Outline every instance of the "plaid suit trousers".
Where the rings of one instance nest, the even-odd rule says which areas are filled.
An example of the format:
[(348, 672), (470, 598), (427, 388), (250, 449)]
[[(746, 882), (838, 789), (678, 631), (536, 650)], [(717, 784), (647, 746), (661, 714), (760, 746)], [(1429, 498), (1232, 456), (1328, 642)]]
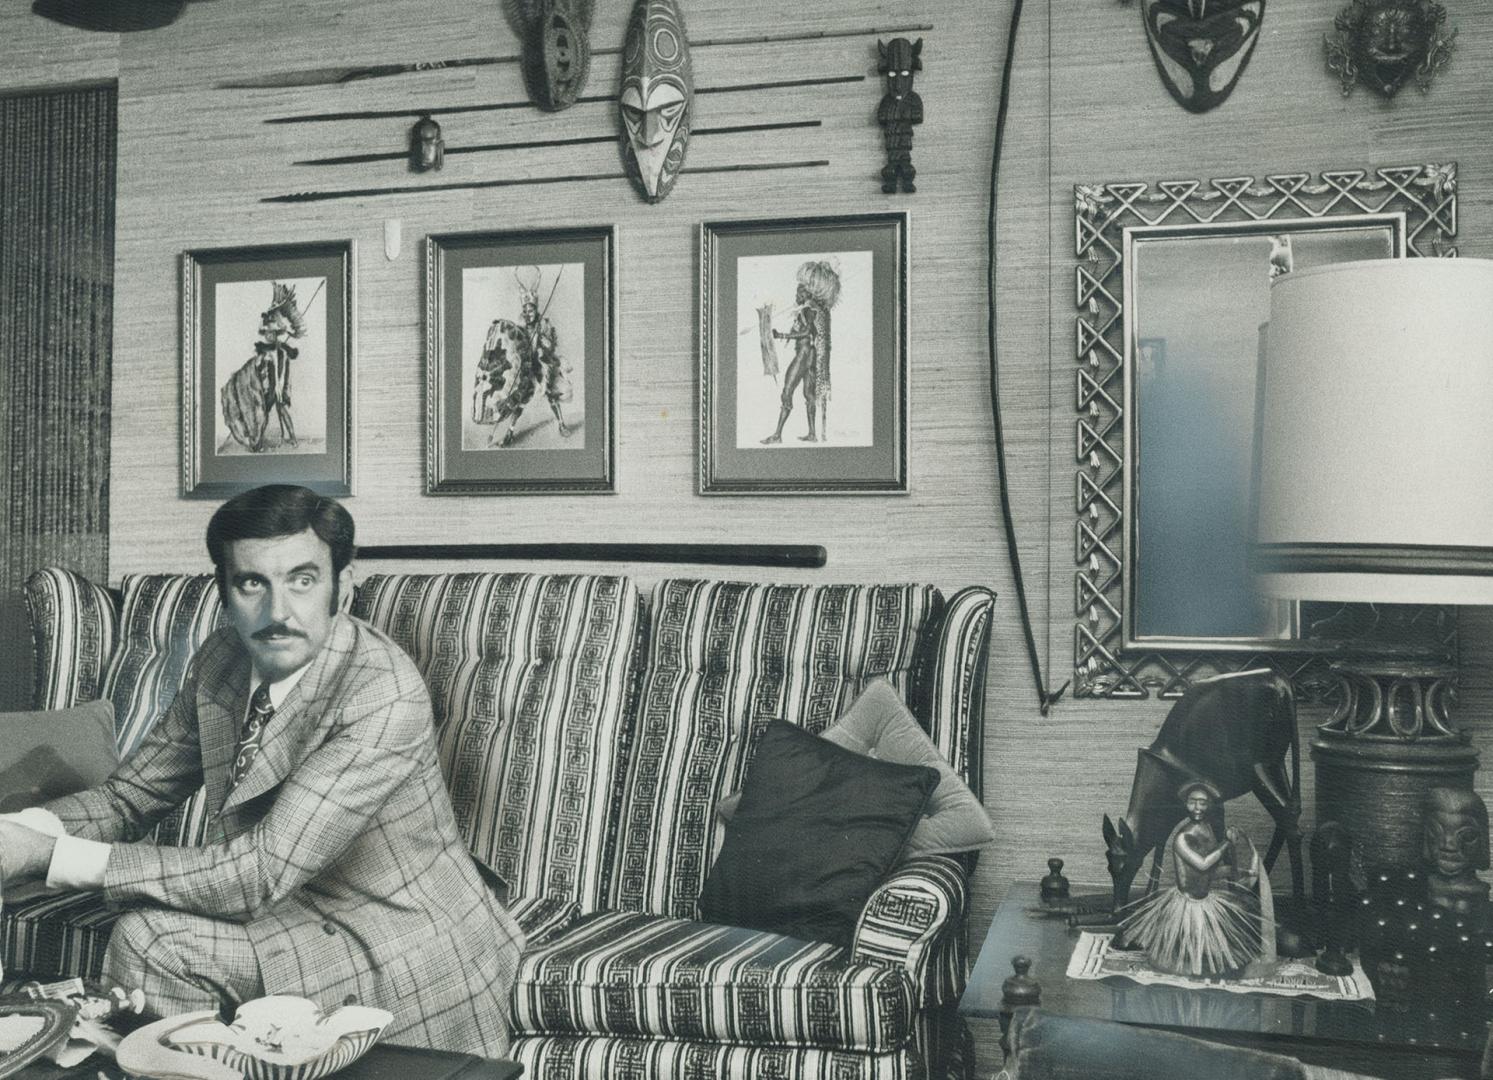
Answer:
[(242, 924), (156, 908), (142, 908), (125, 912), (115, 923), (106, 952), (103, 972), (104, 984), (143, 989), (148, 1011), (160, 1016), (224, 1007), (230, 1016), (238, 1004), (264, 995), (264, 982), (248, 933)]

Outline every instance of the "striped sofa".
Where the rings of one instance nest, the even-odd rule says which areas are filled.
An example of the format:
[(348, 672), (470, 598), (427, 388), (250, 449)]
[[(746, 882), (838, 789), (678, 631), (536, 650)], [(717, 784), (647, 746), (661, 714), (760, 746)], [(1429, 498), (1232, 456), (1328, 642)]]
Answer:
[[(509, 885), (509, 906), (529, 935), (510, 1009), (514, 1056), (537, 1078), (904, 1078), (967, 1073), (969, 1035), (954, 1011), (967, 971), (967, 888), (974, 856), (922, 856), (899, 865), (867, 902), (849, 948), (698, 922), (696, 906), (719, 836), (716, 803), (741, 785), (757, 737), (773, 717), (819, 732), (836, 720), (869, 680), (885, 678), (900, 692), (936, 744), (979, 794), (984, 679), (993, 593), (975, 586), (948, 597), (927, 585), (773, 585), (690, 579), (662, 579), (645, 592), (626, 576), (449, 573), (370, 576), (356, 591), (352, 610), (389, 634), (412, 654), (431, 691), (441, 760), (459, 824), (472, 850)], [(135, 575), (110, 591), (67, 571), (45, 569), (26, 585), (37, 658), (37, 708), (58, 708), (100, 697), (112, 701), (121, 754), (127, 754), (176, 693), (190, 655), (219, 620), (219, 602), (209, 576)], [(1, 925), (4, 968), (48, 976), (97, 973), (115, 913), (91, 896), (65, 894), (8, 905)], [(200, 844), (207, 816), (199, 797), (156, 828), (157, 843)]]

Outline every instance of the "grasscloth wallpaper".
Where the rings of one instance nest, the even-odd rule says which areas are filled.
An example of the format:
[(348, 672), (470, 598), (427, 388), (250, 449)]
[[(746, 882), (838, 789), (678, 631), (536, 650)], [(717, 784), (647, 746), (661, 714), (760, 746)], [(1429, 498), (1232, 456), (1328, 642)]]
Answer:
[[(1001, 838), (978, 870), (974, 927), (981, 933), (1008, 882), (1041, 875), (1047, 855), (1064, 855), (1076, 881), (1105, 880), (1097, 817), (1124, 809), (1136, 748), (1152, 737), (1166, 705), (1065, 700), (1041, 718), (1024, 658), (999, 515), (985, 347), (985, 211), (997, 87), (1011, 4), (948, 0), (920, 3), (691, 0), (684, 11), (693, 39), (928, 24), (918, 85), (927, 113), (915, 136), (918, 194), (881, 195), (882, 136), (873, 119), (882, 91), (873, 36), (697, 49), (697, 87), (737, 87), (697, 98), (697, 128), (819, 119), (819, 126), (696, 137), (687, 165), (825, 161), (824, 165), (686, 175), (662, 205), (646, 206), (621, 179), (275, 205), (262, 198), (303, 190), (620, 172), (612, 142), (448, 156), (443, 173), (412, 178), (398, 161), (317, 168), (292, 164), (306, 158), (401, 150), (412, 117), (269, 125), (266, 118), (321, 112), (474, 105), (522, 99), (517, 65), (492, 65), (311, 89), (216, 90), (217, 81), (273, 71), (509, 53), (515, 44), (496, 6), (449, 0), (265, 0), (190, 4), (175, 27), (123, 37), (54, 28), (12, 4), (0, 16), (0, 90), (118, 79), (120, 109), (109, 573), (204, 567), (201, 534), (212, 504), (179, 499), (179, 253), (190, 248), (348, 237), (358, 245), (357, 493), (350, 503), (365, 542), (550, 540), (818, 542), (830, 550), (824, 570), (750, 576), (819, 580), (929, 580), (947, 588), (980, 581), (1000, 592), (989, 681), (985, 770), (988, 802)], [(1072, 656), (1074, 455), (1072, 185), (1076, 182), (1236, 176), (1423, 161), (1460, 163), (1461, 253), (1493, 257), (1493, 6), (1449, 3), (1459, 32), (1453, 59), (1428, 95), (1406, 88), (1391, 105), (1360, 89), (1345, 99), (1322, 63), (1322, 43), (1337, 3), (1272, 3), (1251, 65), (1229, 101), (1201, 117), (1183, 112), (1161, 87), (1133, 4), (1033, 0), (1020, 28), (999, 218), (999, 338), (1015, 512), (1038, 632), (1054, 684), (1066, 679)], [(696, 236), (701, 221), (903, 208), (912, 211), (910, 495), (900, 497), (704, 498), (696, 495)], [(422, 245), (426, 233), (616, 223), (621, 265), (617, 495), (431, 499), (423, 495)], [(459, 113), (441, 118), (449, 146), (610, 135), (616, 128), (610, 105), (595, 102), (552, 116), (526, 108)], [(1486, 743), (1493, 704), (1493, 619), (1464, 615), (1462, 716)], [(593, 42), (620, 44), (627, 5), (599, 4)], [(615, 56), (594, 62), (590, 92), (608, 92), (618, 75)], [(400, 221), (404, 249), (392, 262), (382, 253), (386, 219)], [(759, 87), (809, 78), (836, 81), (796, 87)], [(648, 581), (661, 568), (623, 567)], [(1470, 484), (1486, 463), (1467, 462)]]

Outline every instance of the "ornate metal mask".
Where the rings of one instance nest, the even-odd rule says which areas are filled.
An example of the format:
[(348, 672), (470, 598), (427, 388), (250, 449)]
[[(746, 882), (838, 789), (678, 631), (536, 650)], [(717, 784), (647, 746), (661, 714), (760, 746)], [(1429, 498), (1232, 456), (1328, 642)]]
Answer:
[(637, 0), (629, 19), (623, 51), (619, 106), (622, 124), (621, 148), (627, 172), (650, 203), (662, 200), (672, 188), (682, 166), (689, 139), (693, 92), (692, 68), (682, 17), (675, 0)]
[(1223, 102), (1235, 88), (1258, 39), (1266, 0), (1141, 0), (1141, 10), (1147, 39), (1165, 86), (1179, 104), (1194, 113), (1204, 112)]
[(1421, 90), (1427, 90), (1435, 74), (1449, 59), (1457, 30), (1445, 30), (1446, 11), (1442, 5), (1424, 0), (1353, 0), (1335, 18), (1335, 34), (1324, 37), (1328, 67), (1340, 77), (1344, 96), (1350, 93), (1355, 82), (1361, 82), (1390, 99), (1413, 74)]

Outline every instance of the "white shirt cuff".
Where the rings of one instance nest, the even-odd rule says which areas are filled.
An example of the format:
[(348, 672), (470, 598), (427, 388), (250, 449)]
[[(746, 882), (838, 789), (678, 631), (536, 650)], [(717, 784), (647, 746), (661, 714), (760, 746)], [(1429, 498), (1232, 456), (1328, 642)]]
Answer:
[(27, 808), (17, 812), (0, 814), (0, 820), (6, 820), (49, 836), (59, 837), (65, 835), (65, 829), (60, 820), (50, 811), (38, 806)]
[(109, 844), (77, 837), (62, 835), (56, 840), (47, 877), (48, 888), (70, 890), (102, 890), (104, 882), (105, 872), (111, 848)]

